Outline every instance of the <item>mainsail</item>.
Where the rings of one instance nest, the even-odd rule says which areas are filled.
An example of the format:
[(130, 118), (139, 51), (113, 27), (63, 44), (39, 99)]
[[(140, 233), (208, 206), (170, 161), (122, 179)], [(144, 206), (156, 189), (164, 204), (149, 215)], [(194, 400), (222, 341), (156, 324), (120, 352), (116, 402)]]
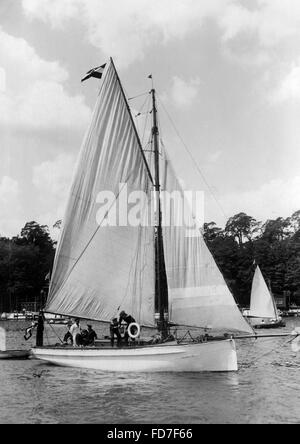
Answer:
[(266, 283), (259, 266), (257, 266), (253, 280), (252, 287), (250, 309), (250, 316), (253, 317), (267, 318), (274, 319), (278, 319), (278, 314), (275, 302), (273, 297)]
[[(112, 61), (107, 67), (90, 126), (85, 138), (74, 179), (64, 220), (64, 225), (56, 256), (48, 300), (45, 311), (69, 316), (106, 321), (117, 315), (119, 310), (125, 310), (134, 316), (142, 325), (154, 326), (155, 275), (154, 240), (154, 229), (149, 226), (126, 226), (127, 208), (121, 208), (120, 200), (123, 192), (144, 192), (150, 197), (152, 182), (121, 85)], [(108, 196), (115, 196), (104, 217), (99, 212), (103, 203), (103, 197), (99, 197), (99, 192), (110, 192)], [(116, 219), (116, 226), (108, 226), (107, 220), (114, 221), (116, 214), (116, 205), (121, 216), (123, 223)], [(146, 219), (149, 210), (146, 203), (140, 209), (141, 217)]]
[[(182, 196), (174, 201), (184, 203), (184, 212), (186, 220), (184, 225), (178, 220), (178, 216), (183, 210), (175, 206), (163, 209), (163, 217), (169, 216), (163, 227), (163, 233), (166, 267), (169, 291), (169, 301), (170, 321), (176, 324), (192, 327), (200, 327), (226, 331), (241, 331), (252, 333), (253, 331), (240, 312), (229, 289), (206, 244), (199, 228), (191, 230), (187, 227), (194, 224), (193, 214), (187, 205), (182, 188), (175, 174), (169, 159), (164, 158), (162, 189), (170, 193), (178, 193)], [(162, 205), (164, 208), (164, 202), (162, 198)]]

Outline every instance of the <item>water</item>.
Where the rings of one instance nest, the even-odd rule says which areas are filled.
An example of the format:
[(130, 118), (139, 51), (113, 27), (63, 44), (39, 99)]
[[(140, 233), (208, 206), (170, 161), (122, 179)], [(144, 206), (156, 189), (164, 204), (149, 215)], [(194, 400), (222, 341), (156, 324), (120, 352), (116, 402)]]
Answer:
[[(293, 353), (287, 337), (261, 340), (238, 341), (238, 353), (240, 364), (239, 373), (221, 374), (122, 374), (99, 373), (94, 371), (54, 367), (33, 360), (25, 361), (0, 361), (0, 424), (15, 423), (98, 423), (129, 424), (158, 423), (162, 424), (235, 423), (300, 423), (300, 354)], [(300, 319), (289, 319), (287, 328), (275, 331), (290, 331), (295, 326), (300, 326)], [(274, 331), (260, 330), (261, 334), (276, 333)]]

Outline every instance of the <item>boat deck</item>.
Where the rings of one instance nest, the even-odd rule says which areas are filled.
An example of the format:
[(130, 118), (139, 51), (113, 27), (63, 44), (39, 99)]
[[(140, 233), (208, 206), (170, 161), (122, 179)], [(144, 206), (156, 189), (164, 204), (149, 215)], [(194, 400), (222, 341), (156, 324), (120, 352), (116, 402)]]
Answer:
[(157, 347), (174, 346), (183, 345), (181, 346), (201, 343), (221, 341), (225, 341), (230, 338), (223, 336), (219, 337), (210, 337), (203, 341), (197, 341), (187, 340), (179, 341), (175, 340), (167, 342), (161, 343), (151, 343), (146, 340), (141, 340), (134, 342), (130, 342), (127, 344), (123, 343), (120, 347), (116, 345), (112, 348), (110, 340), (96, 340), (94, 346), (79, 346), (75, 347), (71, 345), (60, 344), (50, 345), (42, 347), (36, 347), (39, 348), (53, 349), (72, 350), (77, 349), (92, 350), (107, 349), (113, 350), (120, 349), (136, 349)]

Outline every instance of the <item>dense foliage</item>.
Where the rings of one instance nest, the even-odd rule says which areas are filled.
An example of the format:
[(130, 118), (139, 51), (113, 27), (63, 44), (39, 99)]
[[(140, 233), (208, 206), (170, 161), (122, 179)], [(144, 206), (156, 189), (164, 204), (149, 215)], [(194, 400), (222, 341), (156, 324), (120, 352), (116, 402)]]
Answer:
[[(274, 294), (281, 296), (285, 294), (289, 302), (300, 304), (300, 210), (287, 219), (280, 218), (262, 223), (243, 213), (238, 214), (228, 220), (225, 229), (221, 229), (213, 222), (204, 224), (204, 238), (238, 303), (242, 306), (248, 306), (255, 263), (260, 265), (262, 271)], [(7, 311), (20, 310), (31, 302), (35, 302), (38, 308), (43, 305), (48, 282), (49, 271), (52, 269), (55, 252), (55, 242), (51, 239), (48, 226), (41, 226), (35, 222), (30, 222), (25, 225), (19, 236), (9, 239), (0, 237), (0, 311)]]
[(215, 259), (238, 303), (244, 306), (249, 304), (252, 280), (256, 263), (260, 266), (267, 282), (275, 295), (281, 296), (285, 294), (288, 302), (299, 304), (300, 300), (300, 210), (287, 219), (279, 218), (275, 220), (269, 220), (264, 224), (243, 213), (238, 214), (229, 219), (224, 230), (218, 228), (214, 222), (204, 224), (204, 237)]
[(47, 226), (41, 226), (35, 222), (30, 222), (22, 229), (20, 235), (11, 239), (4, 238), (0, 238), (0, 312), (7, 311), (20, 310), (31, 302), (38, 309), (44, 303), (45, 295), (47, 288), (47, 282), (53, 263), (55, 251), (55, 243), (51, 238)]

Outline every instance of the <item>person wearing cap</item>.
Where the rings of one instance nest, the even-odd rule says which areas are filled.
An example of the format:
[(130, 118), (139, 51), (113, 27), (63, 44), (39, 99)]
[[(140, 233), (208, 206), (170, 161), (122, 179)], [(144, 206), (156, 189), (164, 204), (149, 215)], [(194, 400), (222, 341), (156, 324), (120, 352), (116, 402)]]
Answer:
[(129, 338), (128, 329), (129, 325), (136, 322), (134, 318), (130, 315), (127, 315), (125, 311), (120, 312), (119, 323), (120, 326), (125, 324), (125, 329), (124, 340), (127, 345), (128, 343)]
[(120, 332), (119, 323), (117, 318), (113, 318), (110, 325), (111, 346), (112, 347), (114, 347), (115, 335), (117, 338), (117, 346), (120, 346), (122, 340)]

